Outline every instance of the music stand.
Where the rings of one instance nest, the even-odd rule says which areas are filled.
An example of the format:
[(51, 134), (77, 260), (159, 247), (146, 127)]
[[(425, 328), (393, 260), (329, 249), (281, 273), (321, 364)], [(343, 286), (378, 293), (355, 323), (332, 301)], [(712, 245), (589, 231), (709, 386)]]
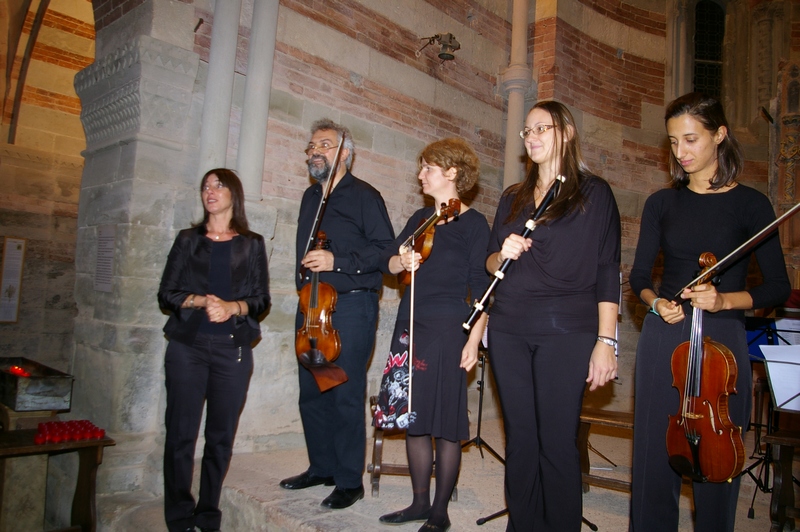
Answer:
[(479, 350), (479, 355), (478, 364), (481, 368), (480, 379), (476, 381), (479, 392), (479, 402), (477, 428), (476, 436), (462, 444), (462, 450), (472, 444), (475, 444), (479, 451), (482, 459), (484, 458), (483, 447), (499, 461), (503, 465), (505, 465), (505, 459), (499, 455), (499, 453), (483, 440), (481, 436), (482, 416), (485, 382), (485, 372), (487, 361), (487, 352), (482, 346)]
[(760, 347), (765, 358), (765, 365), (772, 397), (774, 409), (779, 412), (787, 412), (800, 413), (800, 345), (786, 345), (772, 346), (766, 345)]

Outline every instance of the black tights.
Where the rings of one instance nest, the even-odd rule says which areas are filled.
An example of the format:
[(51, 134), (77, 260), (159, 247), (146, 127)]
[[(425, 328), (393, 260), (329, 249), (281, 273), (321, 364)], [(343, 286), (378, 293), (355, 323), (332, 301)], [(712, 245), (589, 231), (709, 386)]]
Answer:
[(410, 515), (418, 515), (430, 509), (430, 516), (428, 520), (431, 524), (442, 525), (448, 520), (448, 504), (459, 474), (461, 458), (461, 445), (459, 441), (451, 441), (441, 438), (436, 438), (436, 487), (433, 505), (430, 501), (430, 480), (433, 469), (433, 444), (429, 435), (419, 436), (406, 436), (406, 447), (413, 492), (413, 500), (411, 506), (405, 511)]

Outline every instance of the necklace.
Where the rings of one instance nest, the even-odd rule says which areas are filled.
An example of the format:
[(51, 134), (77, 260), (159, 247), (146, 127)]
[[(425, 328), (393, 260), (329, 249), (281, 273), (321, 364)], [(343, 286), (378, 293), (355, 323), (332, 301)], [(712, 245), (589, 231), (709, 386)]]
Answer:
[(209, 237), (212, 237), (212, 234), (214, 234), (213, 238), (215, 241), (219, 241), (222, 236), (229, 234), (233, 234), (235, 232), (227, 230), (226, 231), (220, 232), (213, 232), (209, 231), (208, 234)]

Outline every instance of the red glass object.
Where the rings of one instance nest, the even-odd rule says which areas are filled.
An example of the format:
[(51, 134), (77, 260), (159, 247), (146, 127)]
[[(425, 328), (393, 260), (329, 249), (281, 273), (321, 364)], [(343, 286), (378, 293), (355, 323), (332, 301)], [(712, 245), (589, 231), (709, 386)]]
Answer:
[(21, 367), (16, 365), (11, 365), (8, 371), (14, 375), (24, 377), (29, 377), (32, 375), (28, 371)]

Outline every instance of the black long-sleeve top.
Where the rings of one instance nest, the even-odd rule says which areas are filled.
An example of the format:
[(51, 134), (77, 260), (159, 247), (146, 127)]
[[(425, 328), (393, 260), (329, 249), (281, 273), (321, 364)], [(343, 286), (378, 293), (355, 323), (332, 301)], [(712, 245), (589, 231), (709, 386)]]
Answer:
[[(205, 308), (182, 308), (182, 304), (190, 294), (209, 295), (209, 271), (213, 242), (206, 236), (206, 228), (202, 226), (180, 230), (169, 253), (158, 292), (159, 307), (171, 313), (163, 330), (170, 339), (189, 345), (193, 343), (205, 315)], [(248, 311), (246, 315), (232, 317), (234, 342), (237, 347), (252, 344), (260, 335), (259, 316), (268, 309), (270, 301), (266, 249), (263, 237), (251, 231), (248, 235), (237, 235), (231, 241), (230, 271), (231, 283), (231, 300), (247, 302)]]
[[(773, 209), (766, 196), (752, 188), (740, 184), (724, 193), (698, 194), (688, 188), (660, 190), (649, 197), (643, 210), (640, 234), (629, 284), (638, 297), (645, 288), (653, 289), (652, 269), (660, 248), (664, 255), (663, 275), (657, 296), (672, 300), (680, 289), (694, 279), (699, 273), (698, 259), (703, 252), (712, 252), (719, 261), (775, 219)], [(755, 248), (755, 255), (763, 277), (763, 283), (748, 290), (753, 300), (753, 309), (782, 304), (790, 295), (790, 287), (777, 231)], [(749, 254), (726, 269), (720, 277), (719, 292), (745, 291)], [(707, 319), (744, 318), (742, 309), (705, 314)]]
[[(416, 302), (415, 315), (417, 319), (433, 316), (457, 315), (463, 318), (468, 314), (471, 301), (481, 297), (488, 283), (488, 277), (485, 270), (485, 256), (489, 235), (489, 227), (485, 217), (474, 209), (469, 209), (457, 219), (436, 226), (430, 255), (415, 273)], [(426, 207), (413, 214), (392, 246), (384, 250), (380, 266), (384, 273), (390, 273), (388, 264), (391, 257), (398, 254), (399, 248), (418, 227), (434, 213), (434, 207)], [(397, 315), (408, 318), (410, 309), (410, 290), (405, 290)]]
[[(355, 290), (380, 290), (382, 283), (382, 275), (378, 267), (381, 252), (394, 241), (394, 232), (382, 196), (374, 187), (355, 177), (348, 171), (331, 193), (327, 202), (320, 226), (330, 243), (330, 250), (334, 256), (333, 271), (320, 272), (319, 280), (332, 285), (340, 294)], [(304, 278), (300, 273), (300, 265), (324, 188), (318, 182), (308, 188), (303, 196), (299, 213), (296, 240), (296, 285), (298, 290), (311, 279), (309, 270)]]
[[(510, 333), (521, 331), (533, 334), (560, 334), (578, 332), (598, 332), (598, 302), (619, 303), (620, 227), (619, 212), (611, 189), (607, 182), (596, 176), (587, 176), (582, 186), (585, 201), (583, 206), (556, 220), (536, 227), (529, 237), (534, 241), (530, 250), (511, 263), (504, 277), (495, 290), (495, 299), (490, 311), (489, 328)], [(503, 241), (512, 233), (521, 234), (531, 213), (524, 213), (509, 223), (505, 222), (514, 198), (513, 194), (505, 193), (500, 201), (489, 243), (488, 255), (500, 251)]]

